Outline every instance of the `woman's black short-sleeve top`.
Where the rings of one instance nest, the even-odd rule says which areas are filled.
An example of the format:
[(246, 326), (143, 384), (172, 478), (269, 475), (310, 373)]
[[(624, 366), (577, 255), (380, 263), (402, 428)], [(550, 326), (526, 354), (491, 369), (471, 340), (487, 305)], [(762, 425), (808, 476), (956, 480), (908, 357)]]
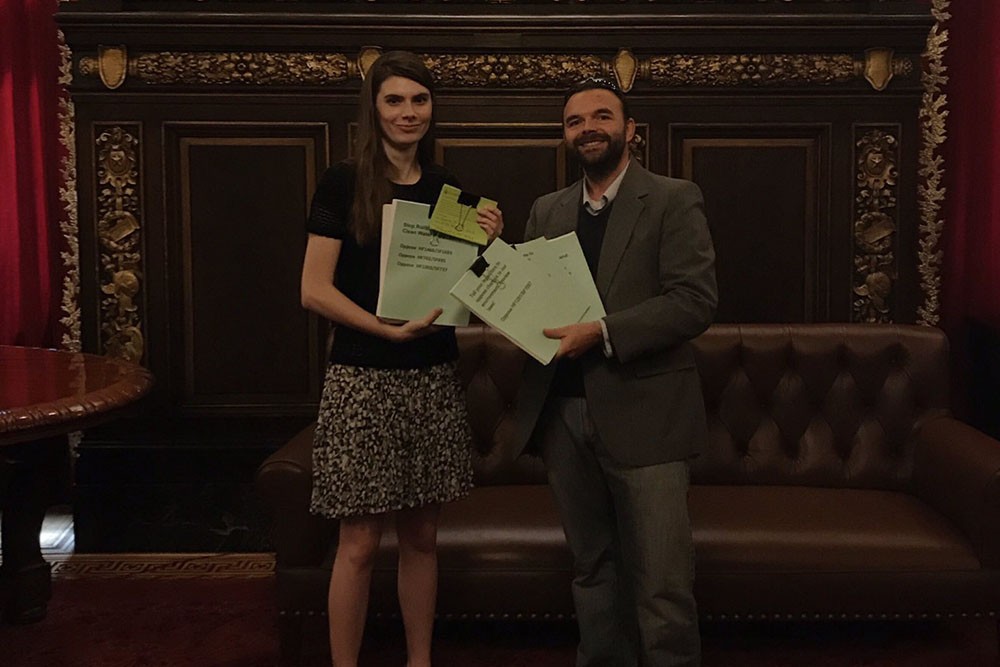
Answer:
[[(349, 227), (355, 188), (355, 169), (349, 162), (340, 162), (330, 167), (324, 174), (313, 197), (307, 228), (309, 233), (342, 240), (342, 245), (333, 282), (346, 296), (368, 312), (375, 313), (379, 289), (379, 270), (380, 238), (362, 246), (358, 245)], [(420, 368), (458, 359), (457, 345), (453, 327), (404, 343), (396, 343), (338, 324), (330, 357), (331, 363), (382, 368)], [(424, 166), (419, 182), (409, 185), (393, 184), (393, 197), (399, 199), (434, 204), (443, 184), (458, 185), (458, 181), (439, 165)]]

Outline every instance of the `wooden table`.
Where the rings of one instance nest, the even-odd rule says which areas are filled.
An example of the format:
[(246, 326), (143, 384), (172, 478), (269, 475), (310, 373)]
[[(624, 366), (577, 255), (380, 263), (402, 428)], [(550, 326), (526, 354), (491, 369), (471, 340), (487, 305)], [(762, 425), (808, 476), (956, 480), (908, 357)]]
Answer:
[(0, 591), (3, 595), (4, 615), (7, 620), (24, 624), (44, 619), (51, 592), (50, 568), (41, 555), (39, 536), (46, 508), (51, 503), (53, 482), (67, 462), (66, 434), (92, 426), (112, 418), (124, 408), (148, 392), (153, 382), (150, 372), (138, 365), (117, 359), (88, 354), (0, 345), (0, 465), (8, 483), (0, 488), (2, 503), (2, 566), (0, 570)]

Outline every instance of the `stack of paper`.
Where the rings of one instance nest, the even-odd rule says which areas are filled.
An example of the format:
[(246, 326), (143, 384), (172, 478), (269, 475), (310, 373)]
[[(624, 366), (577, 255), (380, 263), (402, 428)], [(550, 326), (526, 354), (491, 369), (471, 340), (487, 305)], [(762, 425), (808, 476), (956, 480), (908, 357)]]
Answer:
[(434, 324), (450, 326), (463, 326), (469, 323), (469, 311), (448, 292), (462, 276), (476, 258), (477, 249), (475, 245), (433, 232), (429, 226), (429, 205), (401, 200), (383, 206), (382, 231), (380, 262), (380, 287), (376, 311), (377, 316), (394, 321), (406, 321), (425, 317), (435, 308), (441, 307), (443, 311)]
[[(560, 340), (545, 337), (542, 330), (602, 318), (606, 313), (575, 232), (550, 240), (541, 238), (512, 247), (498, 238), (477, 259), (477, 247), (470, 242), (433, 231), (429, 205), (403, 200), (395, 200), (383, 207), (380, 284), (376, 315), (388, 320), (405, 321), (426, 317), (435, 307), (444, 310), (435, 323), (448, 326), (463, 326), (468, 324), (471, 311), (544, 365), (549, 363), (559, 348)], [(445, 220), (459, 209), (472, 206), (469, 202), (450, 201), (452, 193), (441, 193), (446, 201), (439, 200), (435, 214), (445, 213)], [(481, 231), (474, 219), (471, 224)]]
[(465, 273), (450, 292), (485, 322), (497, 330), (541, 363), (549, 364), (559, 347), (559, 340), (546, 337), (541, 330), (602, 318), (606, 314), (575, 232), (552, 240), (539, 239), (520, 245), (515, 249), (497, 238), (469, 270)]
[(577, 236), (575, 232), (570, 232), (554, 239), (538, 238), (526, 243), (519, 244), (515, 247), (523, 256), (544, 267), (553, 282), (562, 284), (553, 287), (564, 294), (571, 293), (583, 303), (591, 308), (587, 313), (589, 320), (595, 320), (606, 316), (605, 310)]

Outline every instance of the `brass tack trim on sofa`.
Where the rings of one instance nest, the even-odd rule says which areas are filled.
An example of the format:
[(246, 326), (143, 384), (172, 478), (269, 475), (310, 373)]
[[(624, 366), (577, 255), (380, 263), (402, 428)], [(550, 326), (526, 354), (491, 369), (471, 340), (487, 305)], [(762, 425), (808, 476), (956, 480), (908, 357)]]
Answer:
[(822, 621), (873, 620), (934, 620), (961, 618), (996, 618), (999, 613), (995, 611), (978, 612), (916, 613), (832, 613), (773, 614), (763, 613), (749, 614), (706, 614), (701, 617), (709, 621), (752, 621), (756, 620), (775, 621), (785, 620)]

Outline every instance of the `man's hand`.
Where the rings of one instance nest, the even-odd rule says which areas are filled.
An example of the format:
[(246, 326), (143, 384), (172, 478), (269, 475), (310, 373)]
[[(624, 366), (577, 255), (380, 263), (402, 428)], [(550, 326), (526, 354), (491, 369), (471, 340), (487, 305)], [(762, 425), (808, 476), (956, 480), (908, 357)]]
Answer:
[(588, 322), (573, 324), (562, 327), (547, 329), (543, 329), (543, 333), (547, 338), (560, 339), (560, 346), (555, 356), (556, 360), (564, 357), (575, 359), (595, 345), (602, 343), (603, 339), (603, 331), (599, 321)]

